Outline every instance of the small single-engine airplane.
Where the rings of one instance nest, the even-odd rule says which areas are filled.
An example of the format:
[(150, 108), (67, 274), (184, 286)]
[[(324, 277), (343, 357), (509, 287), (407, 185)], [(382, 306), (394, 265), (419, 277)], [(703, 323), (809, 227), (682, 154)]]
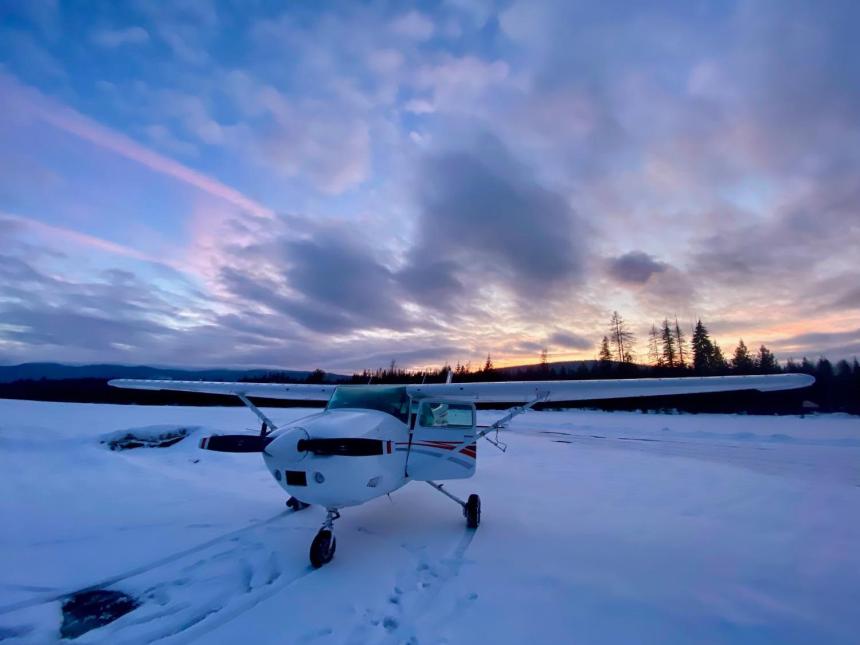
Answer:
[[(201, 439), (200, 448), (225, 452), (259, 452), (276, 481), (291, 496), (286, 505), (298, 511), (313, 503), (327, 509), (327, 515), (310, 548), (310, 563), (317, 568), (333, 559), (336, 543), (332, 528), (341, 508), (362, 504), (398, 489), (411, 481), (423, 481), (461, 506), (469, 528), (477, 528), (481, 518), (481, 500), (475, 493), (465, 501), (445, 490), (438, 480), (470, 478), (476, 471), (477, 441), (483, 437), (504, 451), (505, 446), (498, 439), (498, 431), (512, 419), (539, 403), (749, 390), (770, 391), (807, 387), (815, 380), (806, 374), (774, 375), (612, 380), (451, 383), (411, 385), (328, 385), (119, 379), (110, 381), (110, 385), (123, 388), (195, 392), (238, 396), (263, 424), (259, 435), (215, 435)], [(278, 427), (250, 398), (328, 401), (324, 410)], [(489, 426), (477, 426), (475, 403), (521, 402)]]

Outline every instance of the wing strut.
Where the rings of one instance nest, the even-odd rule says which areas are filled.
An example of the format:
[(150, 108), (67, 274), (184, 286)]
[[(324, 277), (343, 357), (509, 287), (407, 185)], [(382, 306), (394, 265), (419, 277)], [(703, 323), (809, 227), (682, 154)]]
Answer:
[(238, 393), (237, 395), (241, 400), (262, 422), (260, 436), (266, 436), (270, 432), (276, 429), (275, 424), (252, 402), (242, 393)]
[[(508, 445), (500, 441), (498, 435), (499, 430), (504, 427), (515, 417), (528, 411), (535, 405), (547, 399), (549, 395), (549, 391), (545, 391), (540, 393), (531, 401), (522, 406), (518, 406), (513, 408), (504, 416), (486, 428), (477, 433), (477, 439), (484, 438), (500, 450), (505, 453)], [(495, 430), (495, 436), (491, 439), (487, 435)]]

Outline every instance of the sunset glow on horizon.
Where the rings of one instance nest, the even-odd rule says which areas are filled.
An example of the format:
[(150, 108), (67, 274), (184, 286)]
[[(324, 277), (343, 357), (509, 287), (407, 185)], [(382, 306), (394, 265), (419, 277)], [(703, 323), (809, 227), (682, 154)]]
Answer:
[(751, 349), (765, 343), (780, 359), (860, 357), (860, 85), (859, 5), (848, 1), (601, 3), (452, 0), (436, 3), (254, 3), (254, 9), (226, 0), (84, 4), (41, 2), (0, 3), (0, 364), (41, 361), (208, 366), (249, 366), (350, 371), (390, 364), (414, 369), (460, 363), (481, 367), (489, 353), (497, 367), (533, 363), (545, 348), (551, 361), (594, 359), (613, 310), (621, 313), (637, 335), (636, 358), (645, 361), (648, 329), (676, 316), (686, 333), (701, 318), (727, 354), (741, 337)]

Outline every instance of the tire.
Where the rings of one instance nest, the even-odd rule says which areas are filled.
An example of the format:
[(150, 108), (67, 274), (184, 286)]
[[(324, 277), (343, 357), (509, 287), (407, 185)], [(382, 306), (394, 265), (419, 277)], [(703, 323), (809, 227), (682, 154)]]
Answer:
[(479, 527), (481, 516), (481, 504), (480, 497), (476, 494), (471, 494), (468, 499), (466, 504), (465, 511), (468, 528), (475, 529)]
[(319, 568), (332, 560), (336, 549), (336, 540), (332, 532), (326, 529), (321, 529), (314, 538), (310, 548), (310, 562), (314, 569)]
[(310, 505), (301, 501), (294, 497), (290, 497), (286, 503), (287, 507), (295, 511), (299, 511), (305, 509)]

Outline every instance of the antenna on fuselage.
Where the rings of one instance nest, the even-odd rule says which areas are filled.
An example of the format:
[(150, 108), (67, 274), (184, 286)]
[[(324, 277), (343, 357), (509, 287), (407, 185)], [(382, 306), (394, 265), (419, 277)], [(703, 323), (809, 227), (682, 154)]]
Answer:
[(446, 384), (450, 384), (452, 382), (453, 378), (453, 370), (449, 368), (448, 373), (446, 379)]

